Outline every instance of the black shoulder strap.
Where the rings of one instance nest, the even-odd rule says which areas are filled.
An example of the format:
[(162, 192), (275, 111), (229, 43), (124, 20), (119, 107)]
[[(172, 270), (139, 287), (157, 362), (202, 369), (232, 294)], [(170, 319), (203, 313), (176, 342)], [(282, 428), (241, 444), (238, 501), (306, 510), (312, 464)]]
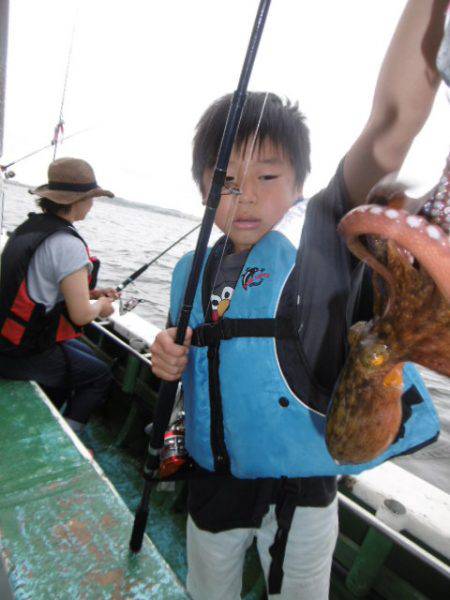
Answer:
[(13, 231), (11, 238), (12, 239), (21, 235), (32, 233), (40, 234), (35, 243), (36, 247), (52, 234), (60, 231), (64, 231), (80, 239), (87, 248), (87, 245), (84, 239), (70, 222), (56, 215), (49, 213), (29, 213), (28, 218)]

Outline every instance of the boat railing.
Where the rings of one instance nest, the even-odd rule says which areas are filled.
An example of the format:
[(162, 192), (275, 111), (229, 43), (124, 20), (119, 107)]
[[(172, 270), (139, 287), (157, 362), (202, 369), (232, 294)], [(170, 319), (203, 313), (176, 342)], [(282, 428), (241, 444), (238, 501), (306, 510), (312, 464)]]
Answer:
[(121, 338), (107, 328), (111, 321), (94, 321), (89, 324), (96, 329), (102, 334), (109, 338), (128, 352), (133, 355), (149, 367), (151, 367), (151, 361), (149, 353), (140, 351), (132, 347), (131, 342), (124, 342)]
[[(339, 502), (346, 508), (359, 517), (371, 527), (381, 533), (393, 542), (397, 544), (446, 577), (450, 580), (450, 567), (441, 560), (407, 537), (400, 531), (383, 521), (378, 514), (373, 514), (343, 493), (339, 491), (338, 496)], [(393, 512), (389, 505), (389, 500), (385, 500), (382, 506), (385, 513)], [(395, 521), (395, 514), (393, 514), (393, 521)]]

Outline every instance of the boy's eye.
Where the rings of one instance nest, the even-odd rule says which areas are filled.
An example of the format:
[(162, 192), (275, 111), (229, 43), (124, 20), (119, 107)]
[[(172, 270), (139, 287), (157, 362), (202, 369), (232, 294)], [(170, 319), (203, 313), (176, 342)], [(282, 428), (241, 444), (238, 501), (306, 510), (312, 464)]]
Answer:
[(259, 178), (265, 181), (276, 179), (280, 176), (279, 175), (267, 174), (268, 175), (263, 175)]

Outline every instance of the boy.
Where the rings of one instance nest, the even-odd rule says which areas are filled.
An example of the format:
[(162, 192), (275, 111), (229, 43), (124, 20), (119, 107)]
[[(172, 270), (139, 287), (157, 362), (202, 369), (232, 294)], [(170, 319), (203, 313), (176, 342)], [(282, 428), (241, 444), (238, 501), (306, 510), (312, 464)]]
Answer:
[[(343, 160), (328, 187), (310, 200), (306, 209), (301, 201), (303, 183), (310, 168), (308, 131), (298, 110), (273, 94), (249, 94), (228, 169), (226, 183), (215, 222), (226, 235), (209, 253), (190, 321), (195, 326), (205, 321), (219, 324), (188, 331), (184, 347), (174, 345), (174, 327), (160, 333), (152, 346), (153, 373), (169, 382), (183, 376), (186, 412), (186, 446), (200, 468), (224, 475), (189, 481), (187, 540), (188, 554), (188, 589), (194, 600), (233, 600), (240, 597), (244, 554), (255, 536), (270, 598), (296, 599), (327, 599), (332, 556), (338, 531), (336, 485), (321, 436), (322, 423), (334, 384), (345, 359), (346, 309), (352, 282), (353, 260), (336, 232), (337, 223), (349, 209), (364, 201), (371, 187), (387, 174), (399, 169), (413, 140), (427, 118), (439, 81), (434, 65), (437, 48), (442, 35), (446, 1), (409, 0), (386, 57), (377, 84), (372, 112), (362, 133)], [(199, 122), (193, 148), (193, 177), (206, 197), (231, 97), (225, 96), (210, 106)], [(174, 273), (171, 304), (171, 322), (176, 323), (190, 256), (182, 258)], [(292, 335), (294, 321), (300, 336)]]

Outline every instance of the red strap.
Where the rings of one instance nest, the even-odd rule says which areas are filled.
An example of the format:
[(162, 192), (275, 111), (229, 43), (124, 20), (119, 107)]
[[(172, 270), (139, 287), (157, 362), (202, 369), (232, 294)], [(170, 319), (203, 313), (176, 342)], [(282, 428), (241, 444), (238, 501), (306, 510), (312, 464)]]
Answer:
[(18, 291), (10, 311), (25, 321), (29, 321), (30, 318), (36, 305), (30, 298), (27, 292), (26, 282), (24, 278), (21, 284)]
[(81, 332), (77, 332), (69, 321), (65, 317), (61, 315), (59, 322), (58, 327), (56, 334), (56, 342), (62, 342), (67, 340), (76, 338), (81, 336)]
[(19, 345), (25, 332), (25, 328), (14, 320), (7, 318), (4, 323), (1, 332), (0, 332), (2, 336), (15, 345)]

